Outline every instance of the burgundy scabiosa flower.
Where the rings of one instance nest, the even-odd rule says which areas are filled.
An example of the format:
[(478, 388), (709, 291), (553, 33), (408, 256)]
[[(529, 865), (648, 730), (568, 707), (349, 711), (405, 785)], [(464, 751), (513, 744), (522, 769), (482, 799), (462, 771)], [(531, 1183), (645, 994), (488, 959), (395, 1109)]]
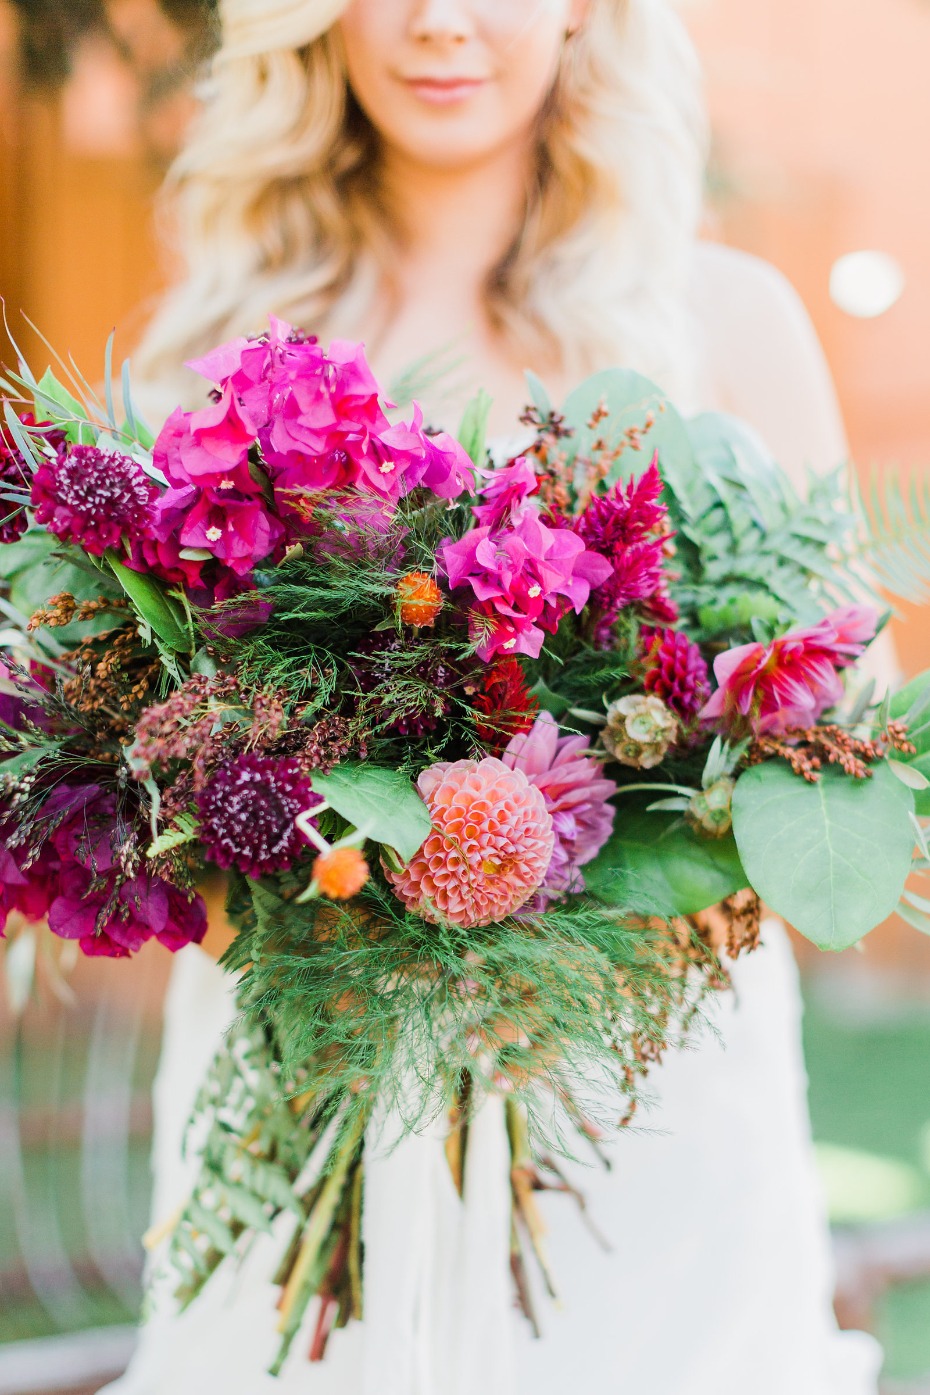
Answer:
[(699, 648), (684, 633), (668, 628), (644, 628), (640, 634), (643, 645), (642, 662), (645, 670), (644, 685), (646, 692), (658, 695), (686, 724), (694, 720), (710, 694), (709, 670)]
[(714, 662), (714, 674), (719, 687), (701, 711), (701, 718), (734, 735), (784, 734), (790, 730), (810, 727), (842, 697), (843, 687), (838, 671), (856, 661), (876, 633), (877, 612), (869, 606), (851, 605), (837, 609), (814, 626), (787, 632), (766, 645), (758, 642), (740, 646), (719, 655)]
[[(425, 646), (411, 645), (396, 635), (387, 636), (382, 632), (368, 636), (359, 641), (352, 667), (361, 692), (371, 695), (369, 706), (382, 716), (386, 726), (400, 736), (421, 737), (437, 729), (440, 721), (452, 712), (451, 692), (461, 684), (461, 674), (454, 666)], [(383, 702), (379, 695), (390, 687), (391, 697)], [(397, 680), (401, 671), (407, 681), (399, 688)]]
[(429, 809), (434, 827), (417, 853), (399, 873), (385, 866), (385, 873), (402, 902), (426, 920), (470, 928), (494, 923), (517, 911), (542, 884), (553, 854), (554, 828), (543, 797), (522, 772), (510, 769), (496, 758), (488, 758), (436, 764), (421, 773), (417, 787)]
[(209, 859), (223, 869), (235, 868), (252, 878), (287, 870), (307, 847), (295, 821), (298, 815), (322, 802), (299, 761), (293, 758), (278, 758), (245, 753), (218, 767), (197, 797), (200, 826), (199, 835)]
[(132, 542), (144, 535), (151, 523), (158, 489), (136, 462), (128, 456), (88, 446), (78, 445), (59, 452), (55, 460), (43, 462), (35, 473), (32, 488), (32, 503), (37, 520), (63, 541), (74, 542), (93, 555), (100, 556), (126, 539)]
[(541, 712), (529, 732), (513, 737), (501, 758), (508, 768), (520, 770), (542, 795), (553, 822), (554, 836), (553, 854), (540, 893), (542, 901), (584, 890), (584, 880), (579, 868), (594, 858), (609, 838), (613, 827), (614, 807), (608, 802), (617, 791), (616, 783), (604, 777), (601, 764), (591, 751), (586, 737), (579, 735), (560, 736), (556, 720), (547, 712)]

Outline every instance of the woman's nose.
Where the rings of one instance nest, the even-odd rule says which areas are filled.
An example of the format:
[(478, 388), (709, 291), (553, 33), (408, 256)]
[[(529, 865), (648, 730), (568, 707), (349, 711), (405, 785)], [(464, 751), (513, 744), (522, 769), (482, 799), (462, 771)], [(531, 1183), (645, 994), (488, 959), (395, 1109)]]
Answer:
[(471, 0), (415, 0), (411, 22), (411, 36), (418, 40), (439, 40), (447, 42), (464, 42), (474, 35), (474, 6)]

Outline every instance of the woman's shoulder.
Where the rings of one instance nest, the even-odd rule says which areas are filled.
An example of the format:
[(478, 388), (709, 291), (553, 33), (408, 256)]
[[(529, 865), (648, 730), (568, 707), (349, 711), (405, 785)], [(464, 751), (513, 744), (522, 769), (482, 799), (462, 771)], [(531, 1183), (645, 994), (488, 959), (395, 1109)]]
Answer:
[(707, 394), (713, 405), (748, 420), (763, 437), (774, 454), (792, 474), (808, 465), (825, 470), (838, 464), (845, 455), (845, 438), (834, 386), (820, 341), (803, 301), (787, 277), (768, 262), (749, 253), (716, 243), (702, 242), (696, 245), (691, 271), (690, 304), (697, 326)]
[(776, 355), (801, 356), (808, 363), (812, 354), (822, 360), (823, 356), (813, 324), (802, 300), (789, 279), (772, 264), (748, 252), (718, 243), (700, 241), (695, 247), (691, 270), (690, 303), (712, 351), (716, 348), (725, 377), (741, 367), (743, 351), (750, 355), (749, 361), (771, 363)]

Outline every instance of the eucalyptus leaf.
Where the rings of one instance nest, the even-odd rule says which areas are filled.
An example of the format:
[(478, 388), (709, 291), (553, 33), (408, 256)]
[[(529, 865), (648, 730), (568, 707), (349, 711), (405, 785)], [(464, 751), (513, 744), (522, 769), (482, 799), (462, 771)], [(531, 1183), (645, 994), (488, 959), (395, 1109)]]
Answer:
[[(892, 696), (888, 708), (891, 720), (908, 722), (908, 739), (917, 749), (913, 756), (897, 752), (895, 759), (930, 780), (930, 712), (927, 707), (930, 702), (930, 669), (919, 674)], [(918, 815), (930, 817), (930, 789), (922, 788), (915, 791), (915, 810)]]
[(49, 419), (62, 428), (71, 443), (92, 444), (96, 434), (88, 421), (85, 406), (61, 384), (49, 368), (38, 382), (35, 394), (36, 416), (38, 420)]
[(311, 778), (313, 787), (342, 817), (372, 840), (395, 849), (404, 862), (408, 862), (421, 847), (432, 827), (429, 812), (407, 777), (395, 770), (363, 764), (346, 764), (335, 767), (327, 776), (314, 772)]
[[(590, 376), (567, 397), (561, 413), (575, 434), (565, 442), (569, 459), (587, 455), (596, 437), (618, 445), (630, 426), (645, 427), (647, 416), (651, 413), (655, 422), (643, 437), (641, 452), (625, 451), (620, 457), (606, 483), (643, 472), (657, 450), (664, 477), (685, 496), (689, 496), (695, 473), (694, 455), (685, 423), (655, 383), (631, 370), (609, 369)], [(602, 406), (609, 414), (592, 429), (589, 423)]]
[(476, 467), (485, 465), (487, 428), (493, 398), (482, 388), (466, 405), (458, 433), (458, 440)]
[(178, 652), (189, 648), (190, 639), (181, 610), (165, 593), (160, 584), (151, 576), (133, 571), (118, 561), (114, 553), (108, 551), (107, 559), (114, 575), (140, 617), (171, 651)]
[(885, 765), (876, 765), (870, 779), (856, 780), (834, 767), (825, 768), (816, 784), (808, 783), (778, 761), (753, 766), (738, 779), (733, 800), (734, 832), (741, 859), (751, 883), (762, 899), (816, 945), (825, 950), (842, 950), (854, 944), (894, 911), (911, 868), (914, 834), (911, 822), (915, 797)]
[(930, 788), (930, 780), (916, 766), (907, 764), (899, 760), (888, 758), (888, 765), (893, 774), (904, 784), (913, 791), (924, 791)]
[(582, 869), (588, 893), (610, 905), (634, 907), (646, 905), (665, 915), (690, 915), (705, 910), (748, 885), (732, 835), (717, 840), (699, 835), (678, 816), (660, 813), (649, 813), (641, 805), (618, 810), (612, 836), (596, 859)]

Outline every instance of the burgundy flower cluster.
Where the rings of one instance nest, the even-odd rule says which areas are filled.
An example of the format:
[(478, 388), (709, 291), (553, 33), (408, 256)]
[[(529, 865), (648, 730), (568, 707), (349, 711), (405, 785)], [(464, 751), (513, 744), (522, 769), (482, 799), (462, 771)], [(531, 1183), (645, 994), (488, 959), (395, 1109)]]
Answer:
[(43, 461), (33, 479), (31, 498), (36, 522), (45, 526), (61, 540), (75, 543), (93, 556), (102, 556), (109, 549), (118, 548), (123, 541), (132, 544), (145, 537), (153, 523), (155, 502), (159, 493), (158, 487), (132, 457), (86, 445), (61, 445), (53, 459)]
[[(31, 489), (32, 474), (30, 468), (16, 444), (8, 425), (0, 418), (0, 495), (21, 494), (24, 505)], [(28, 521), (25, 509), (8, 496), (0, 499), (0, 545), (16, 541), (26, 531)], [(66, 439), (64, 433), (47, 422), (37, 423), (33, 413), (20, 414), (21, 423), (31, 434), (42, 430), (44, 440), (56, 451), (63, 446)]]
[(248, 586), (256, 564), (278, 558), (289, 541), (305, 532), (308, 508), (319, 491), (352, 492), (365, 510), (365, 495), (383, 512), (419, 485), (442, 498), (455, 498), (471, 483), (470, 461), (462, 448), (450, 436), (426, 434), (418, 409), (411, 423), (391, 423), (382, 409), (376, 383), (359, 345), (333, 341), (328, 352), (281, 320), (271, 318), (269, 333), (257, 339), (236, 339), (188, 365), (217, 385), (208, 406), (195, 412), (174, 411), (155, 443), (154, 462), (169, 486), (157, 502), (151, 537), (142, 543), (135, 566), (154, 571), (198, 596), (206, 592), (219, 600)]
[(616, 620), (626, 607), (636, 606), (651, 620), (668, 624), (677, 620), (677, 611), (667, 592), (665, 557), (669, 536), (666, 507), (661, 500), (662, 484), (657, 452), (646, 471), (625, 486), (619, 481), (604, 496), (595, 495), (572, 527), (587, 548), (611, 562), (611, 570), (606, 579), (594, 589), (591, 600), (596, 615), (595, 640), (598, 647), (610, 648)]
[(127, 957), (153, 937), (171, 951), (202, 940), (206, 930), (206, 910), (200, 896), (191, 896), (144, 867), (128, 871), (121, 861), (117, 834), (121, 826), (115, 794), (96, 784), (79, 785), (63, 783), (56, 786), (42, 805), (42, 821), (50, 831), (36, 857), (31, 856), (27, 843), (17, 844), (14, 817), (0, 806), (0, 934), (10, 913), (16, 910), (31, 920), (46, 918), (55, 935), (78, 942), (82, 951), (90, 956)]

